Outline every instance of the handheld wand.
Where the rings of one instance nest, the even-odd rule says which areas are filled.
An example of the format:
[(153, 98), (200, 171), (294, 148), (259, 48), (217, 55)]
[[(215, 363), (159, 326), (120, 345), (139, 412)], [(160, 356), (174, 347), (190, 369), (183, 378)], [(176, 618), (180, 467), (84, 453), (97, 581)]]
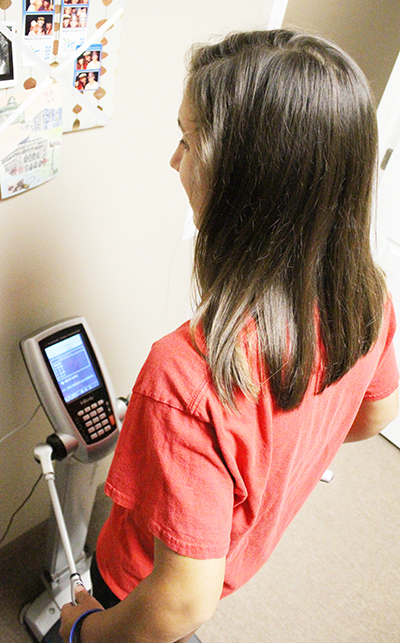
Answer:
[(59, 498), (56, 487), (54, 470), (52, 461), (53, 447), (46, 443), (41, 443), (35, 447), (34, 452), (35, 460), (41, 465), (44, 477), (48, 484), (49, 491), (60, 536), (64, 549), (70, 573), (71, 601), (76, 605), (75, 592), (78, 585), (84, 587), (80, 574), (77, 571), (67, 530)]

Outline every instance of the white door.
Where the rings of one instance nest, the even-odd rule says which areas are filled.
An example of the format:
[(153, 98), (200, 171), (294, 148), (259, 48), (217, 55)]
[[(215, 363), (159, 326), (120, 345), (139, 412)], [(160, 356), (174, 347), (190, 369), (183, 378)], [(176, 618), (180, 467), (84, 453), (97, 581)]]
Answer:
[[(386, 273), (390, 289), (392, 293), (399, 327), (400, 323), (400, 55), (399, 55), (378, 108), (378, 122), (380, 138), (380, 149), (377, 220), (377, 247), (378, 261)], [(381, 433), (400, 448), (400, 419), (399, 417)], [(395, 337), (395, 345), (398, 361), (400, 365), (400, 327)]]

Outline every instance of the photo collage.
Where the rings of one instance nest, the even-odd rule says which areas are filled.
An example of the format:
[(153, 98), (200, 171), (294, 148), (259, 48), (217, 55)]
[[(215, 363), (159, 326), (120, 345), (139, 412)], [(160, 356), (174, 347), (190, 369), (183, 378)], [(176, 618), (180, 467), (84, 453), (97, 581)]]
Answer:
[[(54, 33), (59, 34), (59, 42), (58, 51), (59, 55), (64, 57), (81, 48), (87, 37), (87, 31), (88, 15), (90, 0), (62, 0), (60, 13), (55, 11), (55, 0), (23, 0), (24, 14), (23, 18), (25, 43), (45, 62), (50, 63), (53, 47)], [(102, 44), (96, 44), (89, 47), (75, 60), (73, 86), (80, 91), (96, 91), (99, 87), (101, 64)], [(32, 60), (25, 53), (24, 58), (24, 66), (32, 66)], [(60, 25), (55, 28), (55, 20), (60, 21)]]
[[(18, 122), (30, 102), (36, 105), (36, 98), (50, 86), (58, 84), (62, 91), (62, 128), (64, 133), (108, 125), (113, 107), (113, 97), (116, 81), (116, 72), (125, 0), (11, 0), (0, 0), (1, 13), (0, 20), (0, 98), (4, 97), (5, 102), (0, 105), (0, 137)], [(9, 149), (2, 150), (8, 159)]]

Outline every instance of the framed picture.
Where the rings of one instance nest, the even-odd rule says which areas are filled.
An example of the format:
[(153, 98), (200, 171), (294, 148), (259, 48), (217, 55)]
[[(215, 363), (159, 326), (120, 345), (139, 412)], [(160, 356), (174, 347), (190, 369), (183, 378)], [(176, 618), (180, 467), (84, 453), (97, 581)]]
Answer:
[[(14, 57), (13, 45), (10, 39), (9, 39), (0, 31), (0, 88), (12, 87), (16, 85)], [(1, 22), (2, 27), (7, 27), (10, 31), (14, 29), (14, 24)]]

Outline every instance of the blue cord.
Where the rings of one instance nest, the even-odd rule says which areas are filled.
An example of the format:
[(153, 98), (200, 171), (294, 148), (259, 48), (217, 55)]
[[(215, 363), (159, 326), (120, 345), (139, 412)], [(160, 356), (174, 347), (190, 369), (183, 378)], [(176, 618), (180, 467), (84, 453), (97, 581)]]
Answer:
[(105, 611), (99, 608), (95, 608), (87, 611), (80, 615), (73, 625), (71, 630), (69, 639), (69, 643), (80, 643), (80, 632), (82, 625), (83, 621), (86, 617), (92, 613), (101, 611)]

